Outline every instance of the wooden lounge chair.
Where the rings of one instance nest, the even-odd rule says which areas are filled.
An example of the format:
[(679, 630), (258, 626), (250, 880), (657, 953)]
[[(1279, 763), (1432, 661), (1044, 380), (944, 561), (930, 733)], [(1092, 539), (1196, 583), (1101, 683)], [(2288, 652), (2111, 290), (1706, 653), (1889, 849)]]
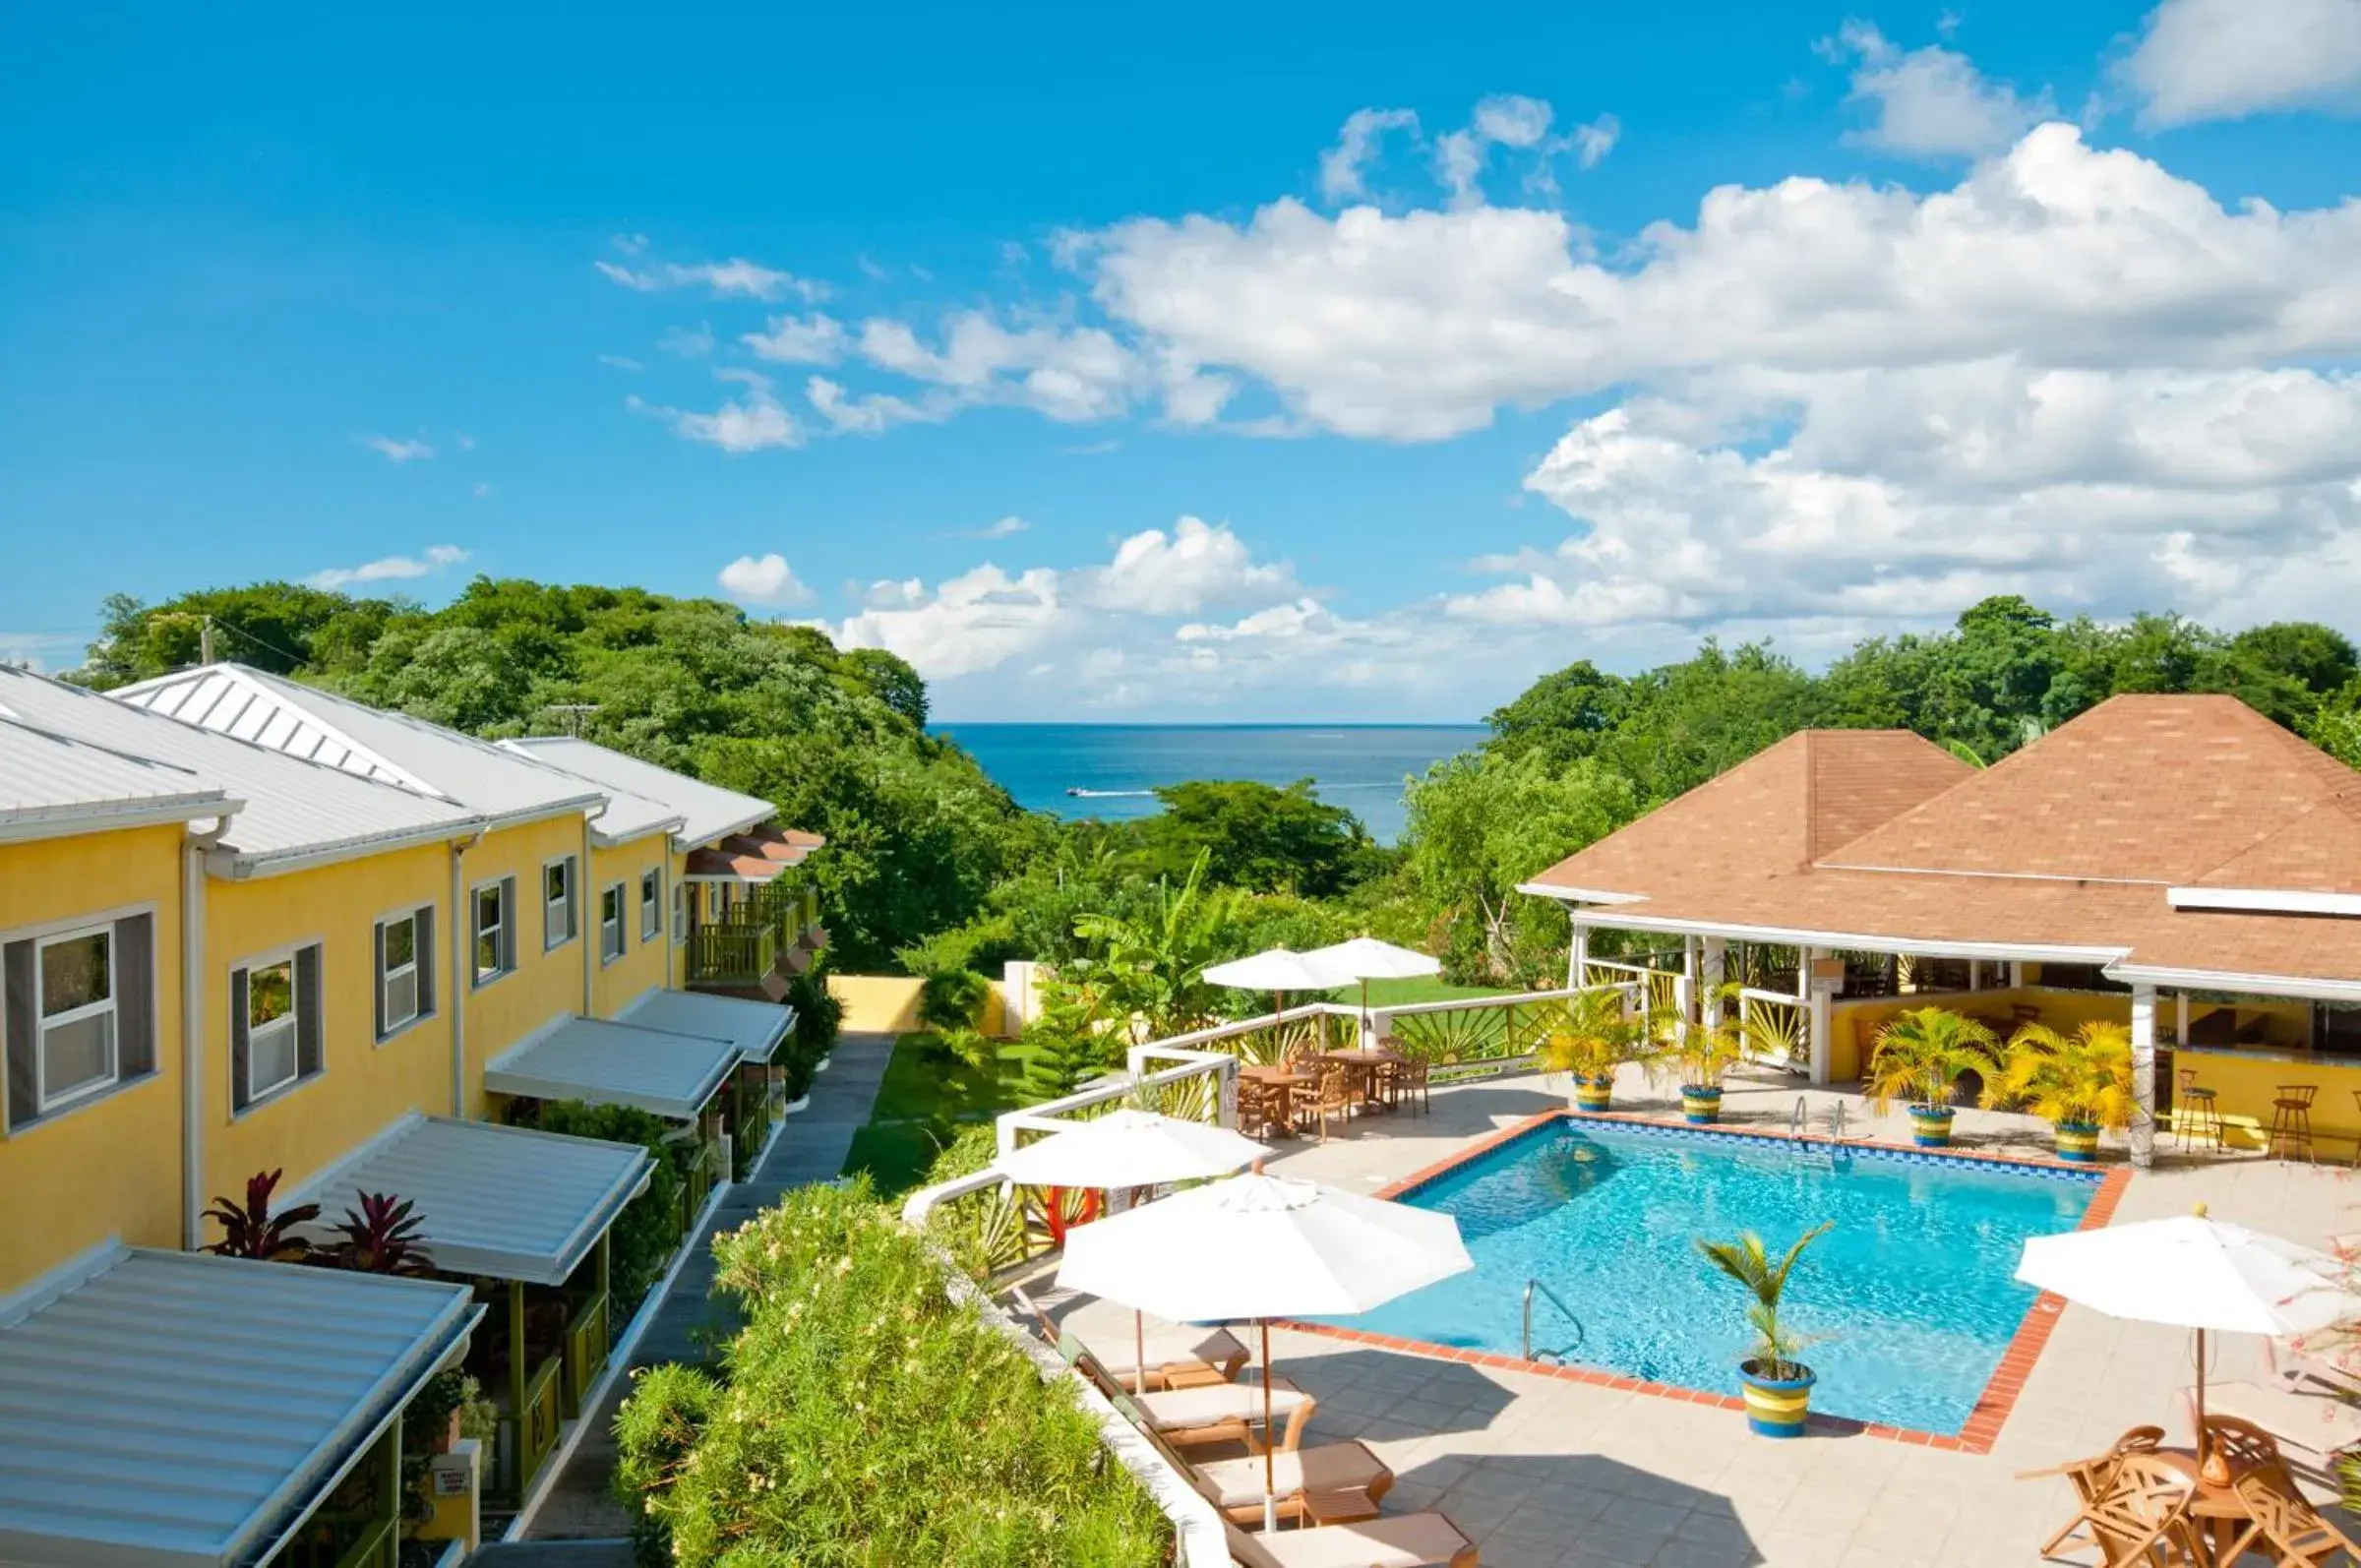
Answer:
[[(1148, 1389), (1193, 1386), (1234, 1380), (1251, 1357), (1247, 1347), (1225, 1329), (1206, 1329), (1156, 1322), (1148, 1324), (1143, 1338)], [(1133, 1333), (1107, 1331), (1096, 1344), (1082, 1342), (1098, 1365), (1127, 1392), (1136, 1390), (1135, 1365), (1142, 1348)], [(1020, 1309), (1032, 1315), (1048, 1343), (1055, 1345), (1068, 1335), (1081, 1339), (1076, 1331), (1059, 1326), (1027, 1293), (1017, 1288), (1010, 1296)]]
[(2209, 1560), (2189, 1517), (2195, 1481), (2154, 1456), (2136, 1452), (2125, 1455), (2117, 1464), (2107, 1489), (2086, 1509), (2083, 1518), (2101, 1550), (2104, 1568), (2149, 1568), (2162, 1553), (2163, 1561), (2203, 1562)]
[[(2256, 1427), (2273, 1439), (2286, 1466), (2300, 1473), (2332, 1483), (2335, 1478), (2335, 1457), (2342, 1451), (2361, 1446), (2361, 1411), (2317, 1383), (2309, 1385), (2317, 1392), (2300, 1392), (2284, 1383), (2230, 1381), (2207, 1384), (2206, 1399), (2208, 1417), (2230, 1417)], [(2194, 1405), (2191, 1390), (2183, 1389), (2184, 1412)]]
[(2251, 1550), (2265, 1547), (2280, 1568), (2325, 1568), (2341, 1554), (2361, 1560), (2361, 1549), (2319, 1515), (2283, 1475), (2262, 1470), (2239, 1477), (2233, 1485), (2251, 1520), (2245, 1532), (2217, 1560), (2235, 1564)]
[[(1363, 1442), (1349, 1441), (1305, 1447), (1272, 1456), (1267, 1478), (1278, 1501), (1276, 1512), (1282, 1521), (1305, 1519), (1320, 1525), (1374, 1518), (1396, 1476)], [(1253, 1456), (1202, 1463), (1189, 1468), (1198, 1490), (1217, 1505), (1231, 1522), (1253, 1529), (1262, 1522), (1266, 1480), (1265, 1456)]]
[(1251, 1536), (1232, 1525), (1227, 1528), (1227, 1542), (1235, 1562), (1244, 1568), (1477, 1568), (1481, 1558), (1475, 1545), (1442, 1514), (1430, 1511), (1380, 1519)]
[[(1140, 1426), (1177, 1448), (1234, 1440), (1258, 1453), (1256, 1432), (1265, 1420), (1266, 1401), (1261, 1382), (1223, 1382), (1137, 1394), (1113, 1379), (1080, 1340), (1069, 1333), (1059, 1335), (1056, 1346), (1060, 1356)], [(1265, 1432), (1260, 1441), (1288, 1452), (1296, 1449), (1317, 1401), (1282, 1376), (1269, 1379), (1268, 1419), (1282, 1425), (1276, 1442)]]
[(2077, 1493), (2078, 1513), (2041, 1546), (2041, 1557), (2054, 1556), (2064, 1542), (2088, 1532), (2089, 1509), (2107, 1492), (2121, 1459), (2132, 1453), (2154, 1454), (2166, 1434), (2161, 1426), (2148, 1425), (2127, 1429), (2103, 1455), (2053, 1467), (2018, 1473), (2018, 1480), (2064, 1476)]

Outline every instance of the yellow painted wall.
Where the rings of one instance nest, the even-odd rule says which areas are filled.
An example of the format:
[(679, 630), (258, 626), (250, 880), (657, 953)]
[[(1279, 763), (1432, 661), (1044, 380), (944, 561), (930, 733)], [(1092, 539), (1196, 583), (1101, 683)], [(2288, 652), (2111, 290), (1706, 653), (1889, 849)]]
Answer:
[(2227, 1138), (2233, 1147), (2260, 1147), (2281, 1086), (2308, 1084), (2318, 1089), (2309, 1115), (2320, 1159), (2341, 1162), (2354, 1156), (2355, 1138), (2361, 1138), (2361, 1108), (2354, 1096), (2361, 1088), (2361, 1062), (2318, 1057), (2284, 1060), (2221, 1055), (2198, 1050), (2174, 1053), (2176, 1109), (2179, 1070), (2195, 1069), (2197, 1085), (2213, 1089)]
[(131, 1244), (176, 1247), (180, 1239), (181, 1188), (180, 1152), (182, 827), (175, 825), (0, 846), (0, 933), (151, 905), (154, 917), (156, 1069), (151, 1076), (10, 1136), (0, 1128), (0, 1295), (14, 1290), (114, 1236)]
[[(2013, 1006), (2022, 1002), (2041, 1008), (2041, 1022), (2068, 1034), (2091, 1019), (2129, 1024), (2131, 999), (2128, 994), (2045, 989), (2030, 985), (2021, 988), (1835, 1001), (1831, 1018), (1832, 1076), (1840, 1082), (1857, 1078), (1867, 1062), (1877, 1030), (1898, 1011), (1931, 1004), (1990, 1021), (2011, 1019)], [(2267, 1032), (2263, 1044), (2273, 1049), (2303, 1049), (2308, 1043), (2310, 1004), (2302, 1000), (2242, 999), (2234, 1008), (2241, 1023), (2261, 1019)], [(2170, 1043), (2177, 1023), (2176, 997), (2162, 993), (2156, 1000), (2155, 1026), (2158, 1043)], [(2224, 1003), (2191, 1000), (2190, 1013), (2193, 1025)], [(2011, 1030), (2006, 1026), (1995, 1028), (2004, 1042)]]
[[(624, 883), (623, 955), (612, 963), (600, 963), (593, 985), (595, 1016), (612, 1018), (626, 1004), (642, 993), (668, 985), (671, 959), (670, 925), (669, 835), (659, 832), (617, 846), (594, 850), (593, 877), (587, 902), (589, 935), (596, 943), (598, 899), (611, 883)], [(659, 890), (657, 930), (651, 939), (641, 941), (639, 882), (643, 874), (650, 869), (666, 871), (665, 886)]]
[(470, 1116), (483, 1116), (488, 1103), (480, 1085), (485, 1063), (556, 1017), (583, 1009), (583, 942), (591, 939), (595, 908), (587, 895), (588, 877), (585, 873), (581, 930), (574, 940), (545, 953), (542, 935), (541, 876), (544, 863), (565, 854), (581, 855), (584, 838), (582, 817), (573, 814), (491, 832), (463, 858), (462, 898), (469, 897), (476, 884), (512, 874), (517, 881), (517, 969), (482, 989), (469, 989), (465, 1043)]
[[(410, 1112), (450, 1115), (452, 1003), (448, 848), (435, 843), (277, 875), (237, 881), (209, 876), (206, 927), (204, 1091), (201, 1148), (209, 1195), (237, 1193), (252, 1173), (283, 1169), (288, 1186), (303, 1182)], [(234, 1113), (230, 1061), (230, 974), (241, 963), (313, 940), (322, 943), (323, 1071), (242, 1114)], [(430, 902), (436, 909), (435, 1012), (381, 1044), (375, 1039), (375, 923), (386, 915)]]
[[(847, 1032), (902, 1033), (922, 1028), (917, 1012), (922, 983), (918, 978), (893, 976), (850, 976), (837, 974), (828, 976), (829, 993), (845, 1005), (842, 1027)], [(999, 981), (992, 981), (980, 1026), (981, 1032), (997, 1036), (1004, 1030), (1005, 998)]]

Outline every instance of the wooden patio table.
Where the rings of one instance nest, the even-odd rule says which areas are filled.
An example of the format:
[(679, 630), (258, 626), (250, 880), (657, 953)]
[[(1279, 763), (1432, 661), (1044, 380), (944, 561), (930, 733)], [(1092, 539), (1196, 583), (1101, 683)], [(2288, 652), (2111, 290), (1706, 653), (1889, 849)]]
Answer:
[(1379, 1047), (1375, 1048), (1341, 1048), (1324, 1052), (1321, 1058), (1344, 1063), (1357, 1076), (1364, 1106), (1373, 1109), (1382, 1109), (1376, 1090), (1377, 1073), (1382, 1066), (1406, 1064), (1408, 1058), (1399, 1052)]
[(1283, 1063), (1243, 1064), (1237, 1069), (1239, 1078), (1278, 1089), (1284, 1098), (1281, 1113), (1282, 1120), (1292, 1129), (1296, 1124), (1296, 1098), (1298, 1091), (1316, 1088), (1317, 1074), (1296, 1070)]
[(2235, 1489), (2235, 1479), (2253, 1467), (2234, 1469), (2231, 1481), (2216, 1484), (2204, 1478), (2196, 1449), (2188, 1447), (2168, 1447), (2157, 1450), (2154, 1457), (2193, 1479), (2194, 1485), (2189, 1513), (2207, 1552), (2207, 1568), (2230, 1568), (2223, 1554), (2232, 1547), (2253, 1515)]

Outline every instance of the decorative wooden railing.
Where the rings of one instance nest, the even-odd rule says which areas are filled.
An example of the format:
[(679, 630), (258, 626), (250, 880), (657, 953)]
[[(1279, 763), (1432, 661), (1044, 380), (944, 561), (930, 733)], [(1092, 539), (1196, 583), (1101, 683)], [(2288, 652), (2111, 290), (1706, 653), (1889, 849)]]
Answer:
[(778, 925), (772, 920), (735, 920), (698, 926), (692, 931), (688, 944), (687, 971), (690, 984), (757, 985), (774, 966), (781, 946)]
[(1738, 992), (1741, 1033), (1749, 1058), (1770, 1062), (1791, 1071), (1809, 1071), (1809, 1014), (1807, 1002), (1793, 995), (1753, 988), (1743, 988)]
[(561, 1354), (544, 1359), (526, 1382), (523, 1409), (503, 1420), (508, 1440), (505, 1445), (513, 1469), (511, 1495), (520, 1498), (526, 1494), (557, 1442), (560, 1428), (564, 1358)]
[(383, 1519), (365, 1527), (346, 1552), (336, 1560), (335, 1568), (399, 1568), (401, 1538), (398, 1519)]
[(606, 1365), (610, 1348), (610, 1298), (605, 1292), (595, 1292), (580, 1302), (567, 1325), (563, 1348), (564, 1374), (561, 1408), (564, 1418), (574, 1419), (583, 1416), (588, 1392)]

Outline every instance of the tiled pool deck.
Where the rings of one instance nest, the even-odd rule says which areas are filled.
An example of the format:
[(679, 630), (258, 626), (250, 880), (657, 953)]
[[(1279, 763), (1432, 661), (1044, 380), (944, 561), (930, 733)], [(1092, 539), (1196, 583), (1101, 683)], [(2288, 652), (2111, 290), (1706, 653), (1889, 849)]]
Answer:
[[(2027, 1319), (1969, 1426), (1949, 1439), (1830, 1421), (1791, 1443), (1753, 1438), (1723, 1397), (1481, 1354), (1414, 1352), (1389, 1341), (1297, 1328), (1272, 1335), (1279, 1368), (1319, 1401), (1305, 1442), (1362, 1439), (1399, 1475), (1387, 1511), (1439, 1507), (1480, 1542), (1487, 1566), (1599, 1565), (1603, 1568), (1831, 1568), (2026, 1564), (2074, 1506), (2063, 1479), (2014, 1480), (2015, 1473), (2097, 1452), (2128, 1426), (2153, 1420), (2181, 1432), (2175, 1391), (2189, 1379), (2187, 1334), (2042, 1303)], [(1372, 1116), (1330, 1142), (1289, 1144), (1272, 1169), (1365, 1192), (1393, 1191), (1565, 1102), (1536, 1078), (1506, 1078), (1436, 1091), (1431, 1115)], [(2184, 1159), (2163, 1152), (2156, 1171), (2132, 1175), (2115, 1165), (2092, 1209), (2117, 1221), (2160, 1218), (2205, 1202), (2212, 1214), (2310, 1242), (2354, 1228), (2347, 1173), (2242, 1156)], [(1958, 1127), (1964, 1153), (2044, 1160), (2047, 1128), (2024, 1117), (1963, 1111)], [(1784, 1133), (1799, 1091), (1791, 1080), (1732, 1081), (1725, 1112), (1736, 1126)], [(1907, 1144), (1905, 1118), (1865, 1118), (1857, 1096), (1810, 1092), (1814, 1116), (1841, 1099), (1856, 1136)], [(1634, 1074), (1617, 1088), (1619, 1106), (1643, 1115), (1673, 1117), (1677, 1108)], [(1129, 1315), (1099, 1302), (1070, 1305), (1078, 1323), (1128, 1332)], [(2212, 1376), (2244, 1376), (2256, 1348), (2233, 1340), (2217, 1356)]]

